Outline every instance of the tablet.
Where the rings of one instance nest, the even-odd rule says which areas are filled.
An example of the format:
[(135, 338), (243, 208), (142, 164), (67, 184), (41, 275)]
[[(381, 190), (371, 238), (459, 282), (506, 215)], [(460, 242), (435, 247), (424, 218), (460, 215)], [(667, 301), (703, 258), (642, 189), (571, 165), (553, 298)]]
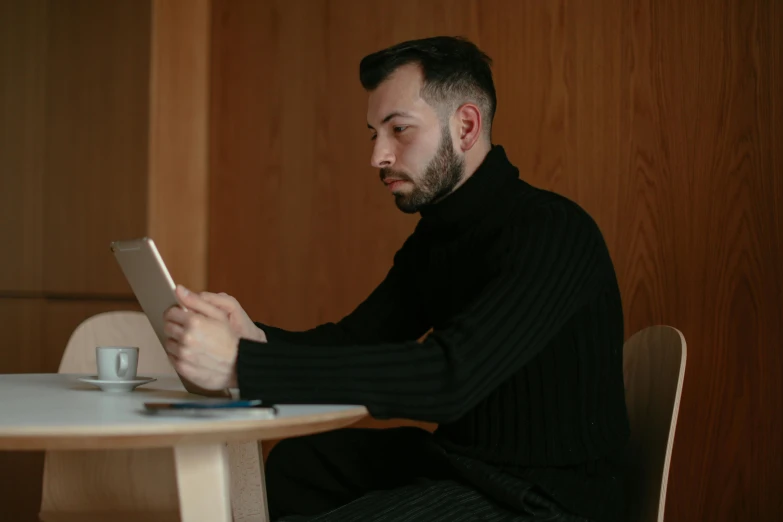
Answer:
[[(111, 242), (110, 247), (124, 275), (149, 321), (161, 344), (161, 349), (164, 349), (166, 338), (164, 331), (164, 314), (170, 307), (179, 305), (175, 292), (176, 286), (152, 238), (143, 238)], [(229, 390), (214, 391), (206, 390), (197, 386), (181, 376), (179, 377), (186, 390), (191, 393), (210, 396), (230, 396)]]

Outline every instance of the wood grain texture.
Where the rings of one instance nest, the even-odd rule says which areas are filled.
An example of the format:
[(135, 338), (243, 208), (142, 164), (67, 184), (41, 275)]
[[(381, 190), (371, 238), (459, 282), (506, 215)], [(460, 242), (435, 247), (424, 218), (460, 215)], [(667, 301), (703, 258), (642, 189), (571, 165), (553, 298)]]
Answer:
[(147, 234), (154, 239), (174, 280), (196, 290), (205, 289), (207, 274), (207, 227), (209, 76), (210, 4), (208, 0), (157, 0), (152, 3), (150, 86), (150, 113), (147, 224)]
[[(692, 372), (686, 380), (679, 430), (673, 457), (668, 514), (672, 520), (774, 520), (780, 517), (781, 499), (767, 492), (783, 484), (783, 460), (780, 415), (773, 413), (783, 410), (780, 349), (781, 335), (780, 318), (782, 269), (779, 216), (781, 200), (779, 177), (783, 164), (772, 153), (782, 138), (769, 127), (782, 117), (772, 86), (781, 73), (781, 64), (771, 60), (771, 50), (780, 45), (779, 32), (759, 28), (780, 28), (781, 18), (770, 11), (770, 3), (734, 1), (711, 7), (703, 3), (637, 5), (630, 51), (637, 77), (632, 76), (631, 92), (639, 96), (630, 117), (648, 120), (638, 145), (633, 127), (631, 160), (650, 189), (639, 190), (637, 200), (645, 205), (644, 228), (658, 235), (654, 250), (628, 249), (622, 273), (629, 330), (654, 320), (677, 325), (689, 340)], [(628, 288), (648, 288), (648, 293), (628, 292)]]
[(42, 283), (41, 237), (42, 233), (42, 195), (44, 135), (44, 98), (46, 77), (47, 5), (45, 0), (32, 0), (27, 2), (0, 2), (0, 71), (4, 72), (0, 85), (0, 251), (0, 291), (40, 292)]
[(783, 4), (769, 0), (694, 1), (604, 0), (593, 2), (490, 0), (401, 0), (390, 5), (348, 0), (323, 0), (308, 2), (213, 1), (209, 287), (234, 294), (257, 319), (288, 328), (306, 328), (349, 312), (385, 274), (394, 253), (416, 221), (396, 211), (370, 167), (364, 117), (366, 98), (358, 82), (358, 62), (363, 55), (403, 39), (436, 34), (464, 34), (492, 55), (499, 105), (493, 134), (528, 182), (573, 197), (593, 215), (606, 236), (617, 269), (624, 301), (627, 336), (651, 324), (672, 324), (688, 338), (690, 357), (668, 489), (667, 521), (778, 520), (783, 509), (783, 368), (781, 312), (783, 308), (783, 83)]
[(44, 521), (66, 513), (80, 514), (85, 518), (103, 513), (105, 520), (114, 520), (115, 513), (135, 513), (137, 520), (144, 519), (148, 516), (163, 516), (167, 513), (176, 514), (179, 509), (174, 458), (171, 448), (155, 448), (157, 449), (102, 451), (89, 450), (79, 451), (47, 451), (43, 477), (43, 491), (40, 509)]
[(70, 0), (48, 2), (48, 27), (46, 110), (46, 145), (44, 189), (44, 288), (47, 292), (133, 295), (108, 247), (111, 240), (144, 236), (146, 229), (147, 209), (146, 205), (150, 44), (150, 2), (133, 0), (111, 1)]
[[(385, 274), (389, 258), (411, 230), (416, 219), (393, 210), (393, 202), (383, 191), (376, 172), (369, 166), (370, 143), (366, 133), (365, 96), (357, 80), (363, 41), (375, 38), (376, 30), (367, 25), (353, 23), (344, 6), (323, 2), (244, 2), (213, 3), (211, 180), (210, 185), (209, 287), (235, 295), (255, 316), (289, 328), (300, 328), (347, 313)], [(372, 20), (373, 7), (359, 2), (351, 4), (357, 20)]]

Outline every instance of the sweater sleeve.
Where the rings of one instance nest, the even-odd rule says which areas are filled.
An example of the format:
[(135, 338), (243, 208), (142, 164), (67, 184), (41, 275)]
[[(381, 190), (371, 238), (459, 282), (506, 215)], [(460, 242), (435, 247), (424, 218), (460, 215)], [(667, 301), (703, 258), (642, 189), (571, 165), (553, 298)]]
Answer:
[(305, 331), (289, 331), (258, 322), (254, 323), (264, 331), (270, 344), (283, 345), (329, 346), (402, 342), (420, 338), (429, 328), (428, 320), (419, 295), (412, 272), (416, 269), (414, 258), (411, 253), (413, 240), (409, 238), (403, 246), (395, 255), (393, 264), (385, 278), (357, 308), (339, 321), (326, 323)]
[(278, 340), (264, 345), (244, 339), (240, 341), (237, 367), (240, 392), (243, 397), (258, 398), (270, 403), (328, 403), (365, 405), (373, 416), (380, 418), (398, 417), (440, 423), (457, 420), (544, 348), (568, 319), (596, 293), (604, 252), (603, 241), (596, 241), (597, 228), (586, 224), (583, 215), (563, 205), (553, 205), (536, 210), (534, 215), (509, 229), (507, 258), (503, 268), (469, 306), (441, 328), (437, 328), (422, 342), (355, 343), (335, 346), (327, 350), (308, 345), (295, 345)]

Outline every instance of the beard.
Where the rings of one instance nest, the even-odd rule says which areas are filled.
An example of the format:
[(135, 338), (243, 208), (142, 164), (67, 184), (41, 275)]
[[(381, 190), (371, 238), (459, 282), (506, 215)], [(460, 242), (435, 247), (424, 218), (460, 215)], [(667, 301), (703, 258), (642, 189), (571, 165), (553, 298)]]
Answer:
[(389, 169), (381, 169), (380, 175), (382, 180), (390, 177), (410, 181), (414, 188), (408, 193), (395, 193), (395, 201), (398, 208), (405, 213), (417, 213), (426, 205), (437, 203), (453, 191), (462, 178), (465, 170), (464, 159), (457, 155), (453, 145), (448, 127), (443, 127), (441, 131), (441, 139), (435, 155), (426, 167), (423, 175), (419, 181), (415, 181), (406, 173)]

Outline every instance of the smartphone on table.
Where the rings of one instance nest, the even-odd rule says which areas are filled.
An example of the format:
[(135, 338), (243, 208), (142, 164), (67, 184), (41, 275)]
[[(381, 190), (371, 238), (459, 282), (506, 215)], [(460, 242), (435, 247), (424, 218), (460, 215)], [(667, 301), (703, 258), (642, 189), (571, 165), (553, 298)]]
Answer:
[(216, 399), (212, 400), (186, 401), (152, 402), (144, 402), (145, 412), (152, 414), (182, 414), (192, 416), (203, 416), (204, 414), (226, 412), (251, 411), (255, 417), (258, 413), (273, 419), (279, 411), (274, 405), (264, 405), (261, 400), (229, 400)]

